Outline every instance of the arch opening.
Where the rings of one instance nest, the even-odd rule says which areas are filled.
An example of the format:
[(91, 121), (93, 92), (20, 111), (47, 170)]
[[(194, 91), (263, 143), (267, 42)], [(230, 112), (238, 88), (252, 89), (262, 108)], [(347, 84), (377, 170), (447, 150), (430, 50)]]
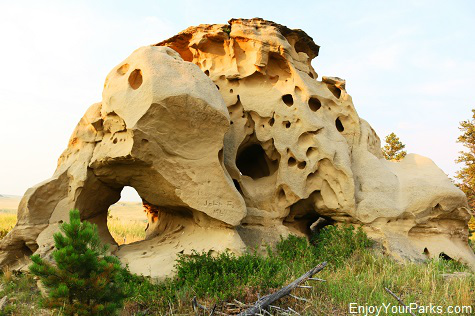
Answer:
[(146, 230), (148, 223), (148, 214), (142, 200), (134, 188), (127, 186), (121, 190), (121, 199), (109, 207), (107, 215), (107, 227), (112, 237), (118, 245), (128, 244), (144, 240), (146, 236)]

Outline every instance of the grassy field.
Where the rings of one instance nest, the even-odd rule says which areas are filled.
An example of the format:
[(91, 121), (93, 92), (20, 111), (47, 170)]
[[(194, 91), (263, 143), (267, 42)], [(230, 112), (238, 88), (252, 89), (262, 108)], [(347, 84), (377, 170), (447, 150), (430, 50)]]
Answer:
[(116, 217), (108, 217), (108, 227), (111, 234), (116, 241), (119, 245), (126, 244), (142, 240), (145, 238), (145, 229), (147, 224), (146, 221), (128, 220), (125, 221)]
[(0, 212), (0, 238), (3, 238), (13, 227), (16, 224), (17, 218), (16, 214), (6, 213)]
[[(447, 278), (442, 275), (457, 272), (470, 272), (467, 267), (459, 263), (442, 259), (432, 260), (425, 263), (399, 263), (383, 254), (379, 246), (370, 242), (362, 232), (349, 228), (328, 227), (308, 243), (305, 239), (293, 237), (282, 241), (274, 250), (269, 250), (266, 256), (251, 252), (239, 257), (226, 253), (215, 256), (208, 254), (199, 254), (181, 257), (176, 266), (177, 274), (174, 278), (158, 283), (148, 278), (132, 276), (128, 284), (130, 296), (120, 315), (192, 315), (191, 300), (195, 295), (201, 304), (211, 307), (217, 303), (217, 311), (228, 314), (236, 313), (240, 309), (234, 299), (248, 303), (289, 283), (320, 262), (328, 261), (328, 267), (316, 276), (327, 282), (308, 281), (305, 285), (312, 285), (313, 289), (298, 289), (294, 294), (307, 300), (306, 302), (287, 297), (276, 305), (286, 308), (290, 307), (303, 315), (348, 315), (350, 303), (364, 306), (390, 304), (397, 307), (397, 302), (383, 290), (386, 286), (402, 298), (406, 304), (415, 303), (419, 305), (439, 305), (444, 309), (450, 306), (472, 306), (474, 312), (457, 315), (475, 315), (475, 274), (469, 274), (459, 277)], [(35, 281), (29, 274), (17, 274), (5, 269), (0, 278), (0, 297), (7, 296), (8, 302), (1, 315), (58, 315), (51, 311), (40, 309), (37, 304), (40, 294)], [(128, 243), (134, 238), (143, 239), (143, 222), (135, 221), (125, 223), (113, 217), (110, 221), (110, 228), (116, 239), (125, 238)], [(12, 226), (13, 220), (10, 214), (1, 214), (0, 224), (5, 230)], [(392, 312), (380, 315), (394, 315)]]

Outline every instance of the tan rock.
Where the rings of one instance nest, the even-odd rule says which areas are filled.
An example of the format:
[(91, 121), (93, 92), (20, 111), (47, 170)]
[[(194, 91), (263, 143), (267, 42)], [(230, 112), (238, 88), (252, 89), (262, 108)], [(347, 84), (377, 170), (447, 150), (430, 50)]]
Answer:
[(46, 256), (52, 249), (52, 235), (72, 208), (80, 209), (82, 218), (98, 224), (103, 241), (115, 244), (107, 228), (107, 208), (120, 199), (120, 191), (125, 186), (135, 187), (147, 208), (148, 227), (145, 241), (113, 248), (114, 253), (135, 272), (160, 277), (171, 274), (176, 254), (211, 250), (240, 252), (247, 246), (272, 243), (289, 234), (307, 235), (316, 219), (361, 225), (372, 238), (379, 240), (390, 254), (400, 259), (419, 260), (444, 254), (463, 261), (475, 268), (475, 256), (468, 246), (466, 198), (430, 159), (410, 154), (400, 163), (387, 161), (382, 158), (380, 140), (368, 123), (359, 117), (345, 88), (346, 81), (337, 77), (322, 77), (321, 82), (310, 61), (318, 55), (319, 47), (304, 32), (259, 19), (237, 19), (221, 25), (203, 25), (192, 27), (159, 44), (140, 48), (111, 71), (106, 80), (102, 102), (91, 106), (77, 126), (52, 178), (27, 191), (19, 207), (19, 223), (0, 244), (0, 264), (19, 264), (18, 257), (36, 252)]

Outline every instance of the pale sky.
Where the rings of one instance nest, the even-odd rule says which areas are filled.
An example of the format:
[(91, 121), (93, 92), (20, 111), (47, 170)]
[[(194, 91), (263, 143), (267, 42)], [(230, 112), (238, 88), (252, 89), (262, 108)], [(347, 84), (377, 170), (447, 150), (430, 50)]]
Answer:
[[(189, 26), (204, 23), (225, 23), (230, 19), (260, 17), (294, 28), (304, 29), (321, 47), (320, 54), (312, 63), (319, 76), (337, 76), (347, 80), (347, 90), (352, 96), (358, 114), (372, 125), (381, 138), (394, 131), (407, 146), (408, 151), (429, 157), (451, 177), (460, 167), (453, 163), (462, 147), (456, 141), (460, 121), (468, 119), (475, 105), (473, 93), (475, 89), (475, 0), (440, 1), (436, 0), (346, 1), (131, 1), (0, 1), (0, 23), (2, 72), (0, 78), (0, 194), (23, 195), (26, 189), (50, 177), (56, 168), (56, 163), (78, 121), (90, 105), (101, 100), (103, 83), (108, 72), (140, 46), (156, 43), (174, 35)], [(127, 200), (136, 198), (130, 190), (122, 197)]]

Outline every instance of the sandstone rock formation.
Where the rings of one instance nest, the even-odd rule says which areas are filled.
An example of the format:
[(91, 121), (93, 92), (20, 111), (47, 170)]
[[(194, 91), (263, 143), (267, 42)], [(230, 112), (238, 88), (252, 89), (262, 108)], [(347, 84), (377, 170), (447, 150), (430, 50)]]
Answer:
[(0, 265), (25, 265), (25, 255), (37, 253), (47, 256), (53, 248), (52, 235), (67, 217), (70, 209), (79, 209), (83, 219), (96, 223), (105, 242), (116, 245), (107, 228), (107, 209), (117, 201), (124, 186), (133, 186), (144, 201), (149, 222), (146, 240), (110, 249), (134, 272), (159, 277), (171, 274), (176, 254), (208, 250), (241, 252), (248, 246), (275, 242), (287, 234), (308, 235), (312, 224), (321, 217), (333, 223), (349, 223), (362, 226), (371, 237), (381, 242), (388, 253), (400, 259), (421, 260), (442, 254), (467, 262), (475, 269), (475, 256), (468, 246), (468, 214), (465, 196), (430, 159), (411, 154), (399, 163), (382, 159), (380, 140), (369, 124), (359, 117), (345, 88), (345, 80), (335, 77), (323, 77), (320, 81), (310, 61), (318, 55), (319, 48), (305, 32), (260, 19), (232, 19), (229, 24), (203, 25), (190, 28), (159, 44), (140, 48), (111, 71), (105, 82), (102, 102), (92, 105), (78, 124), (52, 178), (27, 190), (18, 210), (19, 222), (0, 244)]

